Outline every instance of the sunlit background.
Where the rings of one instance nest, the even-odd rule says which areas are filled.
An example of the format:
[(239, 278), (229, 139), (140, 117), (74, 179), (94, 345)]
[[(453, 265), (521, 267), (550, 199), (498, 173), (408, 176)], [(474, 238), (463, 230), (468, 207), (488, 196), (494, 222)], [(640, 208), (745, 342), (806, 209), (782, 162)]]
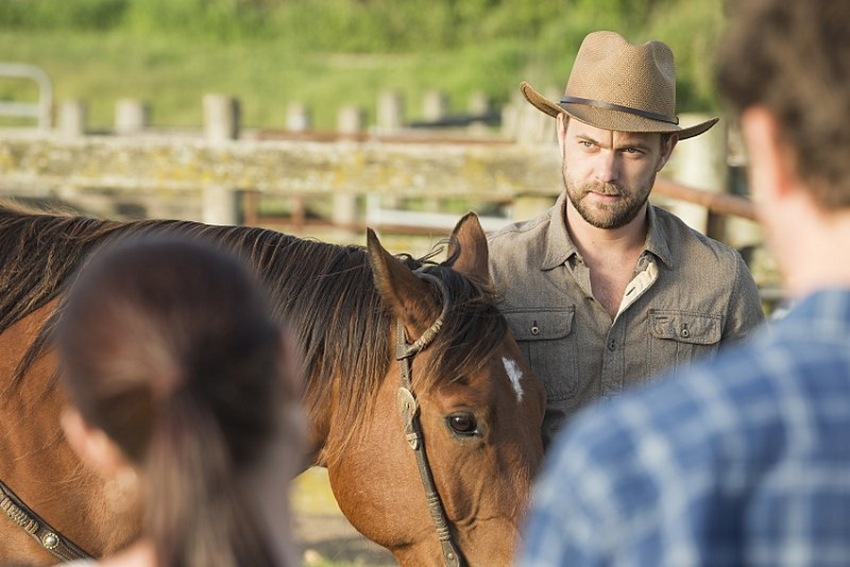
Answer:
[[(76, 208), (86, 213), (123, 218), (175, 216), (196, 220), (254, 224), (332, 241), (363, 243), (365, 225), (376, 227), (390, 250), (424, 253), (446, 236), (462, 212), (476, 210), (489, 230), (548, 207), (560, 191), (560, 174), (551, 122), (518, 99), (518, 83), (526, 79), (548, 95), (561, 93), (578, 48), (587, 32), (602, 29), (616, 30), (634, 43), (658, 38), (671, 45), (677, 61), (679, 114), (724, 116), (713, 86), (713, 55), (724, 24), (723, 0), (237, 0), (0, 0), (0, 196)], [(298, 479), (294, 497), (306, 564), (328, 566), (392, 564), (390, 557), (344, 525), (321, 470), (313, 469)], [(718, 194), (745, 194), (742, 153), (726, 120), (707, 148), (680, 144), (668, 174), (686, 184)], [(702, 206), (659, 200), (680, 214), (696, 214), (691, 224), (745, 251), (768, 301), (777, 278), (769, 256), (760, 253), (761, 235), (752, 222), (728, 215), (722, 224)], [(238, 127), (229, 146), (208, 155), (209, 101), (236, 102)], [(35, 108), (45, 99), (44, 84), (30, 76), (1, 72), (4, 64), (37, 71), (49, 83), (48, 124), (40, 124)], [(97, 159), (81, 169), (61, 160), (86, 160), (99, 153), (111, 180), (96, 180)], [(303, 193), (286, 184), (288, 176), (297, 177)], [(153, 173), (131, 168), (135, 163), (152, 164)], [(709, 164), (694, 174), (690, 163)], [(390, 118), (381, 104), (394, 104)], [(165, 178), (165, 170), (182, 179)]]
[[(245, 126), (271, 128), (285, 126), (287, 105), (298, 101), (310, 105), (316, 129), (334, 129), (338, 107), (344, 104), (359, 104), (373, 117), (379, 92), (390, 88), (403, 94), (410, 120), (421, 118), (423, 92), (436, 89), (444, 91), (459, 112), (473, 93), (482, 92), (497, 105), (508, 104), (520, 80), (562, 88), (583, 35), (597, 29), (613, 29), (635, 42), (660, 37), (673, 48), (678, 64), (680, 111), (716, 111), (717, 103), (711, 80), (711, 61), (723, 18), (723, 0), (349, 0), (0, 0), (0, 60), (32, 63), (44, 69), (52, 79), (57, 100), (79, 98), (89, 102), (89, 126), (94, 130), (113, 127), (115, 101), (128, 97), (149, 101), (154, 127), (195, 127), (201, 125), (201, 97), (208, 92), (226, 93), (241, 99)], [(21, 84), (0, 83), (1, 99), (20, 96)]]

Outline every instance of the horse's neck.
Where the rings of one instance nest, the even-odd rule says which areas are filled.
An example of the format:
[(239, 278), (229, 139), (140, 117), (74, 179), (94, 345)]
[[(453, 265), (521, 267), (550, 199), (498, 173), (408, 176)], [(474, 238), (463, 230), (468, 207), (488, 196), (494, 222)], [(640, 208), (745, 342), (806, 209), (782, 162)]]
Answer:
[(0, 408), (4, 414), (0, 424), (0, 435), (6, 442), (0, 445), (0, 478), (4, 477), (8, 467), (15, 467), (18, 462), (39, 456), (62, 439), (59, 424), (59, 414), (63, 402), (61, 392), (56, 386), (53, 376), (55, 366), (52, 354), (48, 352), (34, 363), (20, 380), (14, 379), (19, 363), (38, 334), (44, 322), (56, 306), (53, 302), (22, 319), (0, 334), (0, 352), (9, 354), (0, 358)]
[[(99, 554), (124, 544), (128, 538), (126, 531), (114, 518), (106, 517), (103, 496), (103, 482), (82, 464), (65, 441), (60, 424), (60, 415), (65, 402), (61, 389), (55, 379), (55, 357), (50, 351), (38, 359), (16, 383), (11, 382), (21, 356), (35, 338), (44, 320), (55, 307), (52, 302), (21, 320), (0, 335), (0, 352), (18, 354), (0, 357), (0, 477), (27, 505), (55, 528), (90, 553)], [(1, 522), (0, 527), (0, 541), (5, 530), (21, 530), (11, 522)], [(137, 526), (132, 526), (132, 533), (137, 532)]]

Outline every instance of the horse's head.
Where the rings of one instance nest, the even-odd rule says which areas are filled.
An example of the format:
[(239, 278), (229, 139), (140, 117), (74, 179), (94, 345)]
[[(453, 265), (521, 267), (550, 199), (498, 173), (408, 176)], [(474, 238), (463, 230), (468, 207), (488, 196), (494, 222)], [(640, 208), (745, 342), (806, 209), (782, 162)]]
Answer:
[[(363, 442), (351, 445), (330, 472), (338, 502), (354, 526), (371, 539), (388, 548), (403, 565), (441, 565), (451, 563), (452, 545), (459, 550), (468, 565), (507, 565), (515, 550), (532, 479), (544, 455), (540, 431), (544, 408), (543, 386), (529, 369), (496, 306), (489, 282), (487, 241), (475, 214), (468, 214), (458, 224), (451, 238), (448, 266), (431, 266), (417, 273), (387, 252), (370, 230), (367, 246), (378, 292), (401, 326), (391, 326), (392, 344), (402, 343), (393, 353), (397, 359), (382, 384)], [(429, 512), (427, 476), (431, 476), (442, 507)], [(441, 545), (438, 535), (441, 513), (445, 518), (451, 543)], [(424, 445), (427, 465), (418, 464), (412, 445)], [(410, 362), (410, 396), (404, 390), (403, 369)], [(343, 474), (346, 482), (333, 482)], [(394, 479), (378, 484), (375, 479)]]

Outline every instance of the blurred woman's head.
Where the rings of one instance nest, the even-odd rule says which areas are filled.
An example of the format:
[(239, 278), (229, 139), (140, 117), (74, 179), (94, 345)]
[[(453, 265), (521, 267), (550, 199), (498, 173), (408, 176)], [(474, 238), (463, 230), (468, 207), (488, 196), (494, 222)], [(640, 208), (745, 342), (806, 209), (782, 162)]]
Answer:
[[(285, 487), (300, 465), (299, 365), (283, 330), (271, 317), (264, 294), (253, 275), (235, 258), (200, 242), (160, 238), (134, 241), (101, 252), (80, 274), (70, 293), (56, 335), (63, 381), (83, 425), (111, 441), (118, 460), (140, 474), (146, 535), (156, 543), (158, 562), (165, 565), (276, 565), (262, 521), (262, 506), (252, 491), (270, 463), (277, 463), (279, 482)], [(107, 478), (116, 466), (97, 464)], [(286, 498), (277, 504), (285, 509)]]

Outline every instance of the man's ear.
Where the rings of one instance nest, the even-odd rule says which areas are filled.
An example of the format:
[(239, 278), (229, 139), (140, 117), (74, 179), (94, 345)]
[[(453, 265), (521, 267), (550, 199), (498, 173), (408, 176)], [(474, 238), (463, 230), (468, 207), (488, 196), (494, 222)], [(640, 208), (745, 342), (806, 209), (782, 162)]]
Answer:
[(63, 411), (60, 418), (63, 431), (65, 436), (72, 448), (84, 463), (104, 477), (112, 477), (119, 471), (127, 466), (127, 462), (122, 452), (114, 442), (108, 437), (104, 431), (88, 424), (76, 408), (66, 407)]
[(561, 156), (565, 155), (564, 154), (565, 142), (566, 134), (568, 123), (569, 117), (564, 113), (562, 112), (557, 115), (556, 120), (556, 128)]
[(758, 204), (769, 204), (788, 194), (797, 181), (796, 168), (796, 157), (791, 149), (783, 141), (779, 124), (774, 114), (764, 107), (756, 106), (745, 109), (740, 118), (741, 131), (747, 149), (748, 159), (749, 185), (754, 201)]

